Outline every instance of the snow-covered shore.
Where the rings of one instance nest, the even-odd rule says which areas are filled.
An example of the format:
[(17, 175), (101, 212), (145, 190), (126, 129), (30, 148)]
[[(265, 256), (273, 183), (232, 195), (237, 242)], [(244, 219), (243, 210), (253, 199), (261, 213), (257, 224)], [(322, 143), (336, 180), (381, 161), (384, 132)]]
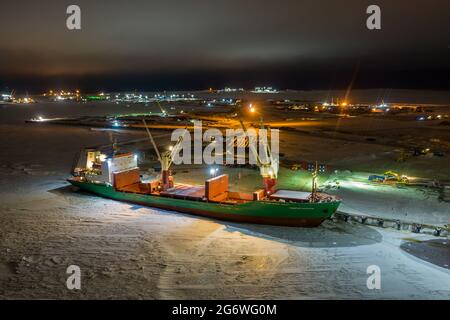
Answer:
[[(27, 126), (1, 121), (0, 130), (0, 299), (29, 298), (74, 299), (109, 298), (165, 299), (169, 298), (204, 299), (221, 298), (332, 299), (450, 299), (450, 273), (447, 269), (416, 258), (401, 249), (401, 244), (412, 239), (427, 240), (433, 237), (346, 223), (326, 221), (320, 228), (309, 229), (225, 223), (182, 214), (116, 202), (73, 191), (65, 181), (75, 153), (82, 146), (109, 143), (108, 134), (92, 131), (87, 128), (65, 127)], [(72, 264), (80, 266), (82, 274), (82, 290), (71, 291), (66, 288), (66, 268)], [(372, 264), (381, 268), (381, 290), (369, 290), (366, 285), (367, 269)]]

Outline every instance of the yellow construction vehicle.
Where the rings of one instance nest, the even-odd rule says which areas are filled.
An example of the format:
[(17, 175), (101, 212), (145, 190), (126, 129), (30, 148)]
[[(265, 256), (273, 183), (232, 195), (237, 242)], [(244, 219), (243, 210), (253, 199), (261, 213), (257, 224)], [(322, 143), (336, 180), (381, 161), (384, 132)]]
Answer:
[(392, 171), (386, 171), (384, 174), (385, 179), (384, 182), (387, 183), (391, 182), (402, 183), (407, 184), (409, 181), (407, 176), (405, 175), (400, 175), (399, 173)]
[(408, 184), (409, 180), (407, 176), (405, 175), (400, 175), (399, 173), (392, 171), (386, 171), (382, 176), (380, 175), (373, 175), (369, 176), (369, 181), (379, 183), (387, 183), (385, 184), (393, 183)]

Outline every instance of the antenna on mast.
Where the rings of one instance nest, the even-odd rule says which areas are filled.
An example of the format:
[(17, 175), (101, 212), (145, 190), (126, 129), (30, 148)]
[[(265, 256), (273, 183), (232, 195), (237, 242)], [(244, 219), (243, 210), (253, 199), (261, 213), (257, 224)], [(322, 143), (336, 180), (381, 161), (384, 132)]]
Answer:
[(312, 188), (310, 202), (315, 202), (317, 190), (317, 186), (318, 168), (318, 164), (316, 160), (315, 165), (315, 169), (312, 174)]
[(108, 131), (111, 144), (113, 152), (113, 155), (117, 155), (116, 154), (118, 150), (117, 144), (117, 140), (112, 131)]

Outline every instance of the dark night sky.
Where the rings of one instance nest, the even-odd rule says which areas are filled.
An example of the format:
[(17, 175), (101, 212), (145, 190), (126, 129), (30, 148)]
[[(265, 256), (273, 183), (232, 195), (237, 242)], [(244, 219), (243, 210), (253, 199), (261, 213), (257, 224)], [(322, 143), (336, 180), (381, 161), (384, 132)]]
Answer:
[[(355, 87), (450, 88), (450, 0), (379, 0), (375, 1), (357, 0), (220, 0), (160, 0), (85, 0), (67, 1), (63, 0), (11, 1), (3, 0), (0, 9), (0, 88), (6, 86), (38, 91), (53, 87), (76, 86), (86, 90), (103, 89), (203, 89), (208, 87), (274, 85), (280, 88), (307, 89), (335, 89), (347, 86), (355, 74)], [(65, 28), (66, 6), (77, 3), (82, 8), (82, 31), (70, 31)], [(382, 10), (382, 31), (369, 31), (366, 27), (366, 7), (371, 4), (378, 4)]]

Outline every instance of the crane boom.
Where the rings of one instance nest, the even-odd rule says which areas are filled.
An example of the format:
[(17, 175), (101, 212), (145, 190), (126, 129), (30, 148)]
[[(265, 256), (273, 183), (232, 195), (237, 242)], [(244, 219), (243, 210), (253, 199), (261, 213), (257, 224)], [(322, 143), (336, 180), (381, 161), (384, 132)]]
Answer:
[(171, 180), (171, 174), (169, 170), (173, 162), (173, 156), (179, 152), (183, 142), (185, 133), (179, 137), (176, 143), (171, 150), (165, 151), (162, 153), (160, 153), (158, 148), (148, 127), (144, 118), (143, 121), (144, 125), (150, 140), (154, 148), (161, 166), (161, 176), (162, 190), (166, 190), (173, 186), (173, 180)]
[[(249, 143), (249, 148), (255, 157), (258, 163), (258, 166), (264, 165), (263, 164), (255, 147), (252, 143)], [(239, 121), (242, 127), (244, 132), (247, 136), (247, 137), (249, 136), (248, 133), (247, 129), (244, 124), (242, 120), (243, 119), (239, 119)]]
[[(265, 142), (263, 150), (264, 154), (264, 158), (266, 161), (262, 161), (260, 156), (253, 143), (249, 143), (249, 148), (254, 155), (257, 161), (258, 165), (261, 169), (262, 176), (270, 176), (276, 178), (278, 173), (278, 163), (274, 158), (271, 151), (269, 144)], [(239, 119), (241, 125), (245, 133), (249, 136), (248, 131), (245, 125), (241, 119)], [(266, 162), (269, 160), (269, 163)]]
[[(265, 194), (268, 195), (272, 194), (275, 190), (275, 188), (277, 181), (277, 176), (279, 167), (277, 162), (273, 157), (269, 146), (267, 141), (265, 142), (263, 150), (266, 161), (263, 162), (257, 151), (255, 146), (253, 143), (249, 143), (249, 148), (252, 152), (257, 160), (257, 164), (260, 169), (260, 173), (263, 179)], [(249, 136), (248, 131), (243, 123), (242, 119), (239, 119), (241, 125), (243, 129), (247, 136)], [(270, 161), (267, 163), (267, 159)]]
[(149, 129), (147, 126), (145, 119), (143, 119), (143, 122), (148, 135), (151, 142), (157, 155), (159, 161), (162, 162), (162, 159), (157, 146)]
[(169, 157), (168, 167), (170, 167), (173, 161), (173, 159), (174, 155), (178, 153), (182, 145), (182, 143), (184, 139), (184, 135), (179, 137), (176, 143), (170, 152)]

